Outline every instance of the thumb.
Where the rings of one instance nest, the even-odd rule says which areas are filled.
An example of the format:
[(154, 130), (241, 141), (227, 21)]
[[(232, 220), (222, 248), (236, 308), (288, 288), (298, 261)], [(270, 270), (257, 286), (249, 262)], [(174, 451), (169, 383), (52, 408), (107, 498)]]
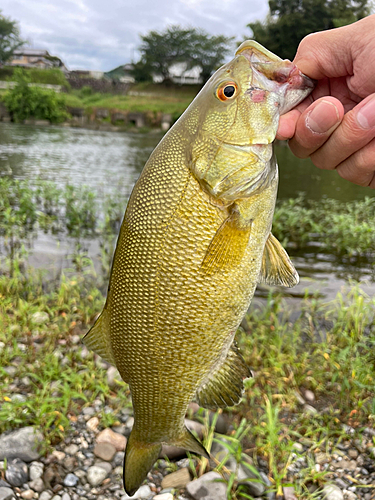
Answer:
[(319, 99), (312, 104), (302, 113), (297, 122), (294, 136), (289, 142), (290, 148), (295, 155), (300, 158), (305, 158), (309, 156), (324, 144), (340, 123), (344, 115), (344, 110), (343, 106), (339, 100), (333, 97), (328, 96)]

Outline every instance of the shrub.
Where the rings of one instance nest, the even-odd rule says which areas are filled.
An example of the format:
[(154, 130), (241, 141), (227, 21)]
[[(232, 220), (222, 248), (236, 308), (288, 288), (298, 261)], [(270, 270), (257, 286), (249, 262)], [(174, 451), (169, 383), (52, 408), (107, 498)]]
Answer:
[(64, 121), (69, 116), (66, 110), (65, 97), (51, 90), (41, 88), (29, 85), (30, 81), (29, 75), (19, 68), (15, 69), (13, 78), (17, 84), (13, 89), (9, 89), (4, 96), (4, 102), (14, 121), (19, 122), (29, 118), (42, 119), (49, 120), (54, 123), (58, 123)]

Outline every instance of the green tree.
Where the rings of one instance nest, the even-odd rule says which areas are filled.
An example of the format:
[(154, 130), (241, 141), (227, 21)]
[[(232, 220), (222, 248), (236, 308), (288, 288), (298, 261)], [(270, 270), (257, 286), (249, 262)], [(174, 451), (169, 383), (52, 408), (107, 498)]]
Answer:
[(247, 25), (252, 31), (254, 39), (282, 58), (292, 59), (302, 38), (311, 33), (329, 29), (349, 24), (366, 16), (369, 12), (369, 0), (269, 0), (269, 14), (264, 22), (257, 21)]
[(206, 32), (202, 30), (194, 28), (182, 28), (177, 25), (167, 27), (163, 32), (154, 31), (150, 31), (147, 35), (141, 36), (142, 43), (139, 49), (141, 53), (141, 59), (136, 65), (138, 70), (148, 70), (150, 75), (152, 73), (162, 76), (163, 81), (171, 80), (170, 69), (173, 64), (180, 63), (185, 63), (187, 68), (198, 66), (201, 68), (201, 73), (204, 80), (208, 79), (214, 70), (222, 64), (227, 54), (231, 48), (231, 43), (233, 39), (223, 36), (211, 36)]
[(3, 64), (11, 58), (15, 50), (21, 47), (25, 42), (25, 41), (21, 39), (20, 34), (19, 28), (17, 22), (10, 19), (2, 15), (0, 10), (0, 65)]
[(22, 68), (15, 68), (14, 74), (12, 79), (16, 82), (16, 86), (8, 90), (3, 97), (3, 101), (14, 121), (19, 122), (29, 118), (42, 119), (50, 120), (53, 123), (59, 123), (70, 117), (66, 110), (65, 98), (63, 94), (58, 94), (52, 90), (44, 89), (34, 85), (30, 85), (30, 77)]

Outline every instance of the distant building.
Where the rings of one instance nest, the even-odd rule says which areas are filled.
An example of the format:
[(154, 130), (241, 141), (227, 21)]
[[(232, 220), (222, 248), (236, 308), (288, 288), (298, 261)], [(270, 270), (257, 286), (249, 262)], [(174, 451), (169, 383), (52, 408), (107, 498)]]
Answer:
[[(203, 81), (200, 75), (201, 69), (197, 66), (187, 71), (185, 63), (178, 63), (173, 65), (169, 69), (171, 79), (174, 83), (183, 84), (201, 84)], [(112, 70), (105, 73), (105, 76), (112, 80), (124, 83), (134, 83), (135, 79), (132, 75), (133, 64), (127, 63), (128, 64), (121, 65)], [(153, 74), (152, 78), (154, 83), (159, 83), (163, 81), (163, 77), (161, 75)]]
[(42, 69), (59, 68), (64, 72), (68, 71), (65, 65), (60, 58), (55, 56), (51, 56), (47, 50), (43, 50), (27, 48), (23, 48), (14, 51), (13, 56), (11, 60), (8, 64), (12, 66), (17, 66), (29, 68), (44, 68)]
[[(200, 75), (201, 73), (201, 68), (197, 66), (190, 69), (186, 69), (188, 66), (184, 63), (177, 63), (169, 67), (169, 72), (171, 79), (174, 83), (183, 84), (199, 84), (204, 83)], [(155, 83), (159, 83), (164, 79), (159, 75), (153, 75), (153, 80)]]
[(135, 81), (134, 76), (133, 78), (132, 73), (133, 65), (130, 63), (122, 65), (121, 65), (112, 70), (105, 73), (105, 76), (111, 79), (111, 80), (118, 81), (122, 83), (134, 83)]

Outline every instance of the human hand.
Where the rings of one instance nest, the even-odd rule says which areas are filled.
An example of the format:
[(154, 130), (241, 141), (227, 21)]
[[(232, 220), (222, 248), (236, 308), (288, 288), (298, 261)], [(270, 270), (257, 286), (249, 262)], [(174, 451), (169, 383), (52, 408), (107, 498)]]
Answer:
[(375, 14), (348, 26), (310, 35), (303, 39), (299, 46), (294, 62), (302, 72), (311, 78), (318, 80), (317, 86), (309, 97), (294, 109), (280, 118), (277, 139), (289, 139), (289, 147), (298, 158), (310, 157), (314, 164), (321, 169), (336, 169), (340, 176), (354, 183), (375, 188)]

